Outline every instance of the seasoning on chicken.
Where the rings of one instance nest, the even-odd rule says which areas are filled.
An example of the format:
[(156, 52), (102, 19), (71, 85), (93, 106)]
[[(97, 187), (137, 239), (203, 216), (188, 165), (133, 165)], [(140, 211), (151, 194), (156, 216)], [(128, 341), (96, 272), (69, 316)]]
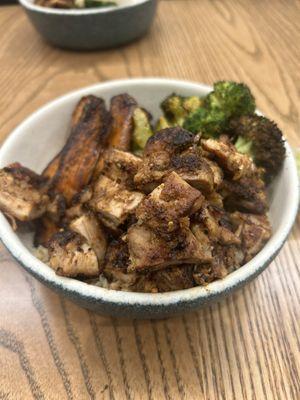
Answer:
[(266, 196), (265, 185), (263, 181), (260, 177), (258, 173), (251, 176), (242, 178), (238, 181), (234, 181), (224, 180), (221, 186), (220, 191), (223, 197), (225, 206), (229, 211), (233, 211), (238, 210), (243, 212), (247, 212), (257, 214), (263, 214), (267, 211), (268, 207), (267, 194)]
[(132, 289), (136, 282), (138, 277), (135, 272), (128, 273), (127, 270), (129, 263), (129, 257), (128, 248), (126, 242), (121, 239), (113, 240), (109, 245), (106, 253), (103, 274), (107, 278), (111, 288), (117, 290), (128, 290)]
[(144, 191), (149, 192), (153, 190), (156, 186), (160, 184), (166, 175), (173, 171), (175, 171), (185, 180), (193, 186), (206, 192), (212, 192), (214, 185), (214, 175), (209, 165), (206, 161), (197, 147), (197, 137), (184, 129), (178, 127), (174, 128), (168, 128), (158, 132), (149, 139), (144, 150), (143, 158), (143, 162), (134, 178), (135, 184)]
[(187, 227), (176, 233), (176, 237), (171, 237), (167, 240), (144, 225), (135, 224), (129, 228), (126, 236), (130, 257), (130, 264), (127, 271), (144, 271), (160, 269), (173, 265), (175, 265), (210, 262), (212, 258), (208, 257), (201, 244)]
[(241, 238), (242, 244), (245, 254), (245, 262), (248, 262), (250, 260), (260, 251), (271, 236), (271, 227), (267, 217), (264, 215), (259, 215), (247, 214), (238, 212), (234, 212), (231, 216), (233, 223), (237, 226), (237, 230), (236, 234)]
[(70, 277), (80, 277), (89, 278), (98, 276), (100, 271), (96, 254), (83, 236), (72, 231), (66, 230), (54, 235), (50, 241), (48, 246), (49, 254), (49, 264), (51, 268), (53, 268), (58, 275)]
[(107, 244), (106, 234), (99, 223), (95, 215), (91, 212), (85, 212), (84, 214), (77, 218), (72, 221), (69, 226), (71, 230), (80, 234), (85, 238), (97, 256), (99, 267), (101, 267), (104, 261)]
[(93, 195), (88, 205), (93, 209), (93, 211), (99, 214), (99, 217), (103, 224), (112, 229), (115, 229), (124, 222), (129, 215), (133, 212), (143, 199), (145, 197), (142, 193), (135, 191), (129, 191), (117, 183), (103, 175), (96, 181), (93, 187)]
[(140, 222), (144, 223), (150, 228), (161, 233), (170, 233), (175, 231), (180, 228), (182, 218), (192, 214), (200, 209), (204, 201), (204, 198), (200, 192), (192, 187), (181, 178), (176, 172), (172, 172), (164, 181), (164, 182), (151, 192), (143, 201), (136, 210), (136, 215)]
[(152, 281), (154, 281), (155, 285), (159, 292), (166, 292), (187, 289), (192, 287), (195, 285), (193, 277), (193, 273), (194, 265), (185, 265), (181, 266), (177, 266), (158, 271), (152, 274)]
[(237, 180), (241, 178), (250, 174), (256, 168), (251, 158), (246, 155), (239, 153), (235, 147), (232, 143), (231, 144), (229, 140), (224, 134), (219, 140), (209, 139), (201, 141), (202, 146), (217, 162), (232, 178), (233, 180)]
[(42, 177), (34, 172), (18, 163), (14, 163), (0, 170), (0, 209), (4, 212), (20, 221), (30, 221), (38, 218), (45, 213), (49, 202), (49, 198), (45, 193), (45, 188), (46, 180)]
[(134, 176), (137, 172), (142, 163), (142, 159), (136, 156), (131, 153), (122, 151), (117, 149), (110, 149), (105, 152), (104, 157), (104, 163), (103, 174), (112, 180), (125, 187), (129, 188), (134, 188)]
[(207, 233), (208, 237), (214, 242), (223, 244), (224, 245), (229, 245), (233, 244), (237, 245), (241, 243), (240, 239), (233, 233), (233, 228), (230, 224), (229, 218), (226, 214), (225, 211), (217, 207), (211, 206), (203, 207), (201, 211), (196, 215), (196, 220), (203, 228)]

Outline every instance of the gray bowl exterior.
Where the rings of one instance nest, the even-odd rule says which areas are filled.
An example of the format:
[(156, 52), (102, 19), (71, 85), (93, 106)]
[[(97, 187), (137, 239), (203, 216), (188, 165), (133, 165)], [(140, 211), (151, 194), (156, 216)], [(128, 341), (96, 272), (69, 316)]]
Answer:
[(35, 28), (46, 41), (55, 46), (66, 49), (75, 50), (92, 50), (110, 48), (125, 44), (141, 37), (148, 31), (154, 18), (157, 5), (157, 0), (151, 0), (141, 4), (112, 11), (87, 14), (53, 14), (37, 10), (25, 8), (27, 14)]

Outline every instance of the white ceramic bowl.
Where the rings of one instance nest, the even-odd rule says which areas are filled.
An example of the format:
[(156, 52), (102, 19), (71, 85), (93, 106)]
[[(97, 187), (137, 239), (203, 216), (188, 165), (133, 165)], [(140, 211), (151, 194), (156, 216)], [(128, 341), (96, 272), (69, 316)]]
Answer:
[[(287, 156), (281, 173), (274, 183), (270, 191), (270, 217), (273, 229), (272, 237), (262, 250), (248, 263), (222, 280), (216, 281), (207, 286), (161, 294), (151, 294), (120, 292), (89, 285), (73, 279), (57, 276), (52, 269), (37, 259), (32, 253), (32, 236), (28, 234), (14, 233), (5, 217), (0, 213), (0, 237), (4, 244), (17, 261), (31, 274), (48, 286), (71, 299), (82, 306), (104, 314), (145, 318), (162, 317), (176, 314), (191, 310), (220, 298), (245, 284), (262, 272), (277, 254), (283, 245), (292, 227), (297, 213), (298, 203), (298, 181), (296, 165), (289, 145), (286, 143)], [(159, 105), (162, 99), (174, 91), (182, 95), (204, 95), (212, 89), (205, 85), (175, 80), (150, 78), (114, 81), (99, 84), (70, 93), (48, 104), (34, 113), (13, 131), (0, 150), (0, 166), (2, 167), (14, 161), (18, 161), (38, 172), (42, 171), (52, 157), (61, 149), (69, 133), (68, 128), (72, 111), (75, 105), (82, 96), (92, 94), (102, 97), (107, 101), (116, 94), (127, 92), (136, 98), (138, 102), (156, 117), (160, 114)]]

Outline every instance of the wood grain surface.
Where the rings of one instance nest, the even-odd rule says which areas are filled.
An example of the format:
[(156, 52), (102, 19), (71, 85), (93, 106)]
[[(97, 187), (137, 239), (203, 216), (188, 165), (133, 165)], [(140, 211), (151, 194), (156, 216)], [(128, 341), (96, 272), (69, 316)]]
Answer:
[[(189, 315), (161, 321), (132, 321), (101, 317), (78, 307), (53, 293), (27, 274), (11, 258), (4, 248), (0, 247), (0, 399), (170, 399), (253, 399), (300, 400), (300, 280), (299, 276), (300, 254), (300, 217), (283, 250), (270, 267), (253, 282), (224, 301)], [(151, 32), (138, 42), (115, 50), (87, 53), (67, 52), (48, 47), (35, 32), (21, 9), (15, 6), (0, 8), (0, 139), (4, 139), (15, 126), (38, 107), (64, 93), (83, 86), (110, 79), (141, 76), (162, 76), (187, 79), (209, 83), (219, 79), (243, 80), (250, 85), (263, 112), (277, 121), (293, 145), (300, 145), (299, 129), (300, 113), (300, 1), (256, 0), (249, 1), (225, 0), (160, 0), (157, 18)]]

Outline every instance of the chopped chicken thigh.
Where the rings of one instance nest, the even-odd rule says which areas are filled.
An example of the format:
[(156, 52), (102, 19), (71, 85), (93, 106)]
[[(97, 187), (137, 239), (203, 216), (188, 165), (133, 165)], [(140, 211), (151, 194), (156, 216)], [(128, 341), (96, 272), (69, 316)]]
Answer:
[(144, 191), (149, 192), (151, 191), (162, 182), (166, 175), (173, 171), (177, 172), (181, 177), (193, 186), (206, 192), (212, 192), (214, 185), (214, 175), (208, 163), (202, 155), (200, 150), (196, 146), (197, 138), (189, 132), (181, 128), (168, 128), (158, 132), (149, 139), (144, 150), (143, 161), (134, 179), (135, 184)]
[(159, 235), (145, 226), (146, 225), (135, 225), (130, 227), (126, 236), (130, 257), (129, 271), (136, 271), (161, 269), (172, 265), (198, 263), (209, 262), (211, 259), (204, 250), (201, 244), (189, 229), (185, 229), (181, 232), (179, 232), (173, 240), (169, 240), (164, 239)]
[(258, 215), (239, 213), (241, 212), (236, 212), (231, 215), (231, 217), (234, 223), (238, 226), (237, 230), (237, 234), (241, 237), (242, 242), (245, 253), (245, 260), (246, 262), (253, 258), (253, 256), (259, 252), (271, 236), (271, 227), (267, 217), (263, 215), (262, 216)]
[(105, 152), (104, 157), (104, 163), (103, 174), (112, 180), (130, 189), (134, 187), (134, 176), (137, 172), (142, 163), (142, 159), (136, 156), (131, 153), (115, 149), (110, 149)]
[(152, 277), (152, 281), (154, 281), (157, 288), (159, 292), (165, 292), (186, 289), (190, 288), (194, 286), (193, 273), (194, 265), (183, 265), (181, 266), (177, 266), (155, 272)]
[(73, 277), (83, 277), (87, 278), (94, 277), (99, 275), (99, 267), (96, 254), (87, 242), (85, 238), (79, 234), (71, 231), (63, 231), (54, 235), (50, 241), (48, 246), (50, 259), (49, 262), (50, 267), (53, 268), (58, 275)]
[(124, 222), (129, 215), (133, 212), (143, 199), (145, 197), (142, 193), (135, 191), (128, 191), (120, 185), (105, 176), (100, 176), (94, 186), (92, 199), (88, 202), (93, 211), (99, 214), (99, 217), (104, 224), (110, 228), (115, 229)]
[(211, 206), (209, 207), (204, 207), (198, 215), (197, 213), (197, 221), (202, 224), (207, 233), (209, 237), (213, 242), (217, 242), (225, 245), (236, 244), (240, 244), (241, 242), (239, 238), (230, 230), (231, 226), (229, 226), (230, 222), (226, 215), (225, 211), (222, 210), (216, 207)]
[(153, 192), (146, 197), (136, 210), (136, 215), (138, 219), (149, 227), (159, 232), (173, 232), (180, 227), (181, 218), (191, 214), (192, 214), (200, 209), (204, 201), (204, 198), (200, 192), (192, 187), (181, 178), (176, 172), (172, 172), (165, 180), (162, 184), (157, 187)]
[(0, 170), (0, 208), (6, 213), (20, 221), (30, 221), (38, 218), (45, 213), (49, 202), (49, 197), (45, 194), (44, 185), (46, 180), (32, 171), (24, 167), (17, 163), (16, 163)]
[(233, 144), (228, 140), (227, 141), (224, 137), (219, 140), (209, 139), (201, 141), (202, 147), (219, 163), (221, 167), (225, 169), (232, 176), (233, 180), (236, 180), (248, 175), (256, 168), (253, 162), (249, 156), (239, 153)]
[(99, 266), (103, 265), (107, 244), (106, 236), (104, 231), (100, 225), (95, 215), (91, 212), (87, 213), (87, 212), (81, 216), (77, 218), (70, 223), (70, 229), (82, 235), (87, 241), (96, 254), (98, 259)]

